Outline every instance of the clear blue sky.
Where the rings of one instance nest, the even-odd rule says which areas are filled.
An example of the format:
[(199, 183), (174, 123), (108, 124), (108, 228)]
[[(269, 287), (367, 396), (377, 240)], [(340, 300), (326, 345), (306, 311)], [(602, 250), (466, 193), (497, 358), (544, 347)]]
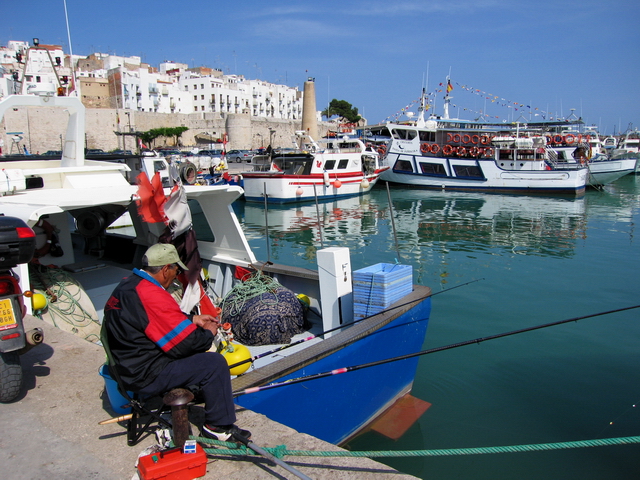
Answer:
[[(521, 113), (528, 119), (528, 106), (541, 116), (568, 116), (572, 107), (578, 116), (609, 134), (632, 125), (640, 129), (640, 2), (636, 0), (554, 0), (426, 0), (260, 1), (252, 0), (226, 1), (110, 0), (105, 2), (66, 0), (73, 53), (84, 55), (96, 52), (138, 56), (155, 67), (164, 60), (218, 68), (228, 73), (301, 87), (308, 76), (315, 77), (318, 109), (324, 108), (332, 97), (350, 102), (373, 124), (395, 116), (419, 97), (423, 83), (431, 93), (450, 74), (453, 87), (453, 115), (472, 119), (482, 110), (495, 121), (517, 119)], [(0, 26), (0, 41), (40, 39), (41, 43), (59, 44), (69, 52), (63, 0), (31, 0), (27, 2), (4, 2)], [(437, 94), (436, 113), (442, 113), (442, 93)]]

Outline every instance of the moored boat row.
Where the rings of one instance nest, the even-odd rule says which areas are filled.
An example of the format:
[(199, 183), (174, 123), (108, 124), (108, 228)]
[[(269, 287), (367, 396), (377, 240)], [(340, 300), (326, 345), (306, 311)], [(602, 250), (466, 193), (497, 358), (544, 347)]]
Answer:
[(583, 132), (576, 129), (582, 122), (558, 122), (498, 124), (449, 118), (448, 111), (450, 97), (446, 94), (443, 117), (432, 116), (425, 120), (425, 108), (424, 99), (416, 122), (399, 122), (367, 127), (366, 133), (384, 153), (382, 163), (390, 168), (380, 176), (384, 181), (421, 188), (463, 191), (477, 191), (503, 193), (582, 195), (587, 185), (597, 186), (609, 183), (635, 170), (636, 159), (612, 159), (599, 147), (600, 138), (587, 130)]

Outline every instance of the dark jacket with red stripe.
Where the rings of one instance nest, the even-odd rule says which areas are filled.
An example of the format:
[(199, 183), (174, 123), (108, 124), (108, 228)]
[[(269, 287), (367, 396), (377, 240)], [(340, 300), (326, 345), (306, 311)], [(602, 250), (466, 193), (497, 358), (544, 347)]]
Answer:
[(134, 274), (121, 281), (106, 304), (104, 311), (104, 318), (111, 353), (117, 365), (118, 372), (126, 386), (135, 392), (151, 383), (171, 361), (206, 351), (210, 348), (214, 337), (210, 331), (198, 327), (192, 323), (190, 316), (181, 311), (175, 299), (154, 279), (145, 271), (134, 269)]

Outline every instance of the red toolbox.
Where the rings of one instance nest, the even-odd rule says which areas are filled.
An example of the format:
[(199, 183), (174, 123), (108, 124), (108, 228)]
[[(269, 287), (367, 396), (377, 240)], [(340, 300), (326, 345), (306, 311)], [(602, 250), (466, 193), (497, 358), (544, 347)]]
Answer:
[(183, 453), (182, 448), (175, 448), (144, 456), (139, 458), (138, 465), (138, 470), (141, 480), (192, 480), (204, 476), (206, 472), (207, 457), (206, 454), (200, 445), (196, 445), (196, 453)]

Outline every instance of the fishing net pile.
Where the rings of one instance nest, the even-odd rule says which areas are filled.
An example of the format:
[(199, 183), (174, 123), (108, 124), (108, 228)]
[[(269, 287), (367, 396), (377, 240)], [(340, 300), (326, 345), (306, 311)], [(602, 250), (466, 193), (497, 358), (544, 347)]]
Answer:
[(259, 272), (256, 272), (234, 287), (226, 296), (221, 303), (221, 323), (227, 322), (231, 324), (233, 335), (240, 343), (251, 346), (290, 343), (293, 336), (304, 331), (305, 325), (304, 311), (302, 305), (294, 293), (281, 285), (274, 279)]

